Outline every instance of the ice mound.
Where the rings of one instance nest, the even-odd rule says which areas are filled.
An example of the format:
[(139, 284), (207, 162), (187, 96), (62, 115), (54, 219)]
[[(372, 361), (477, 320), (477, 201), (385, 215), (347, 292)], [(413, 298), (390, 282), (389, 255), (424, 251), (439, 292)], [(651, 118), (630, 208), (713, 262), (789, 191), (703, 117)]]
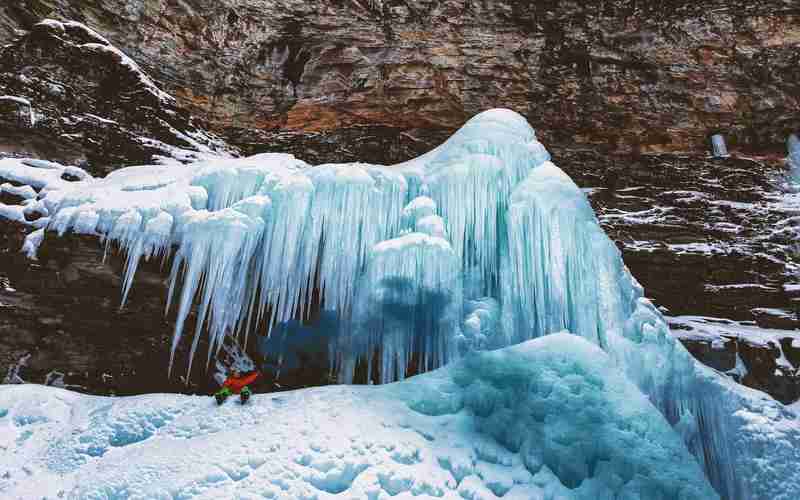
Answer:
[(165, 395), (118, 398), (91, 397), (40, 386), (5, 386), (0, 389), (0, 443), (6, 450), (0, 457), (0, 496), (31, 498), (244, 498), (317, 499), (334, 498), (569, 499), (694, 500), (718, 498), (697, 464), (660, 414), (600, 349), (576, 336), (561, 333), (499, 351), (471, 355), (443, 369), (399, 383), (382, 386), (340, 386), (256, 396), (247, 407), (231, 401), (219, 409), (211, 398)]

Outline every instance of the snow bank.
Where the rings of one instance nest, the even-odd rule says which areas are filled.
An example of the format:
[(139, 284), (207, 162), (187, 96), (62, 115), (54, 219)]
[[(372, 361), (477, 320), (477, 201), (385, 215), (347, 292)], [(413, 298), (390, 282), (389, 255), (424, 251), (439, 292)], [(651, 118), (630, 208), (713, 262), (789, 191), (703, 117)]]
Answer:
[(78, 173), (83, 180), (92, 178), (84, 171), (76, 167), (69, 167), (42, 160), (9, 158), (0, 159), (0, 179), (17, 183), (38, 190), (45, 188), (49, 190), (61, 190), (67, 188), (72, 182), (63, 178), (65, 174)]
[(330, 387), (256, 396), (245, 407), (232, 400), (219, 409), (211, 398), (168, 395), (115, 398), (92, 397), (41, 386), (7, 386), (0, 388), (0, 443), (8, 452), (0, 455), (0, 495), (12, 498), (248, 498), (317, 499), (336, 498), (565, 499), (696, 500), (717, 498), (698, 466), (660, 414), (601, 350), (578, 337), (562, 333), (496, 352), (476, 354), (446, 368), (396, 384), (377, 387)]

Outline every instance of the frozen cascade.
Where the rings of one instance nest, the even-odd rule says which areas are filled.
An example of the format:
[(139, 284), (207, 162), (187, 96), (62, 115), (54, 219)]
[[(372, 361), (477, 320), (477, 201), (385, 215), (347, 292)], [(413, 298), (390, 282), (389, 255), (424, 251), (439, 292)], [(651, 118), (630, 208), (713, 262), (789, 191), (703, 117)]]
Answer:
[(195, 334), (191, 350), (189, 373), (203, 326), (207, 320), (210, 343), (208, 358), (220, 347), (225, 334), (231, 326), (237, 324), (252, 288), (251, 278), (252, 274), (251, 258), (261, 240), (264, 224), (262, 218), (249, 216), (231, 207), (217, 212), (201, 211), (191, 215), (186, 222), (185, 234), (174, 261), (170, 290), (172, 294), (179, 273), (183, 275), (184, 284), (180, 297), (176, 334), (173, 339), (172, 350), (173, 357), (186, 318), (190, 311), (195, 295), (199, 295), (198, 315)]
[[(329, 308), (346, 313), (350, 309), (355, 290), (355, 281), (364, 266), (366, 254), (373, 245), (398, 233), (400, 225), (400, 217), (406, 195), (407, 185), (405, 179), (397, 173), (366, 165), (325, 165), (310, 170), (308, 174), (316, 189), (311, 209), (309, 231), (306, 241), (312, 242), (308, 270), (318, 260), (315, 252), (319, 252), (319, 287), (325, 290), (326, 303)], [(313, 242), (321, 242), (315, 247)]]
[(460, 335), (459, 323), (461, 319), (462, 298), (460, 289), (461, 263), (448, 242), (441, 238), (421, 233), (409, 233), (400, 237), (379, 243), (371, 251), (355, 303), (351, 325), (342, 329), (334, 353), (338, 357), (340, 380), (351, 384), (356, 364), (360, 359), (366, 361), (369, 380), (376, 350), (379, 357), (379, 381), (383, 383), (404, 379), (413, 355), (419, 356), (413, 368), (418, 372), (427, 371), (443, 365), (455, 357)]
[[(175, 248), (170, 294), (179, 309), (172, 350), (180, 341), (186, 318), (197, 298), (198, 320), (193, 341), (193, 352), (204, 329), (209, 333), (211, 357), (226, 333), (245, 334), (265, 322), (269, 325), (303, 315), (316, 289), (325, 308), (337, 313), (347, 326), (334, 341), (340, 378), (348, 380), (359, 363), (377, 367), (381, 382), (405, 377), (407, 369), (427, 370), (457, 357), (463, 346), (496, 348), (567, 329), (601, 347), (666, 417), (704, 467), (716, 489), (729, 500), (795, 498), (800, 494), (800, 483), (787, 481), (800, 459), (800, 429), (792, 425), (779, 403), (756, 395), (697, 363), (669, 333), (666, 323), (625, 268), (618, 249), (602, 231), (582, 191), (553, 163), (524, 118), (508, 110), (493, 110), (476, 116), (443, 145), (420, 158), (392, 167), (359, 164), (310, 166), (288, 155), (259, 155), (251, 158), (210, 160), (195, 165), (134, 167), (117, 171), (105, 178), (62, 184), (43, 167), (2, 166), (4, 177), (14, 180), (15, 171), (44, 187), (42, 202), (52, 217), (50, 229), (101, 233), (135, 257), (127, 265), (125, 294), (133, 280), (137, 259)], [(764, 422), (781, 433), (781, 439), (764, 438)], [(167, 214), (172, 218), (170, 238), (166, 238)], [(400, 322), (400, 311), (412, 312)]]
[[(800, 483), (785, 484), (783, 493), (775, 492), (775, 483), (788, 476), (800, 460), (800, 428), (781, 404), (764, 395), (737, 385), (696, 361), (670, 333), (665, 321), (623, 264), (619, 250), (601, 229), (584, 195), (569, 177), (552, 164), (547, 163), (529, 173), (528, 177), (514, 192), (509, 213), (509, 250), (503, 265), (503, 319), (507, 343), (517, 343), (529, 338), (556, 333), (566, 326), (574, 333), (601, 345), (671, 423), (706, 471), (710, 480), (722, 497), (730, 500), (792, 498), (800, 493)], [(766, 427), (782, 438), (771, 440), (762, 435)], [(763, 462), (762, 456), (772, 457), (770, 463)]]
[(788, 158), (789, 166), (791, 170), (790, 174), (794, 179), (796, 181), (800, 180), (800, 138), (795, 134), (791, 134), (787, 140)]
[(605, 331), (624, 318), (624, 312), (614, 310), (613, 306), (604, 311), (603, 301), (610, 296), (609, 290), (599, 290), (599, 283), (590, 277), (600, 277), (598, 266), (600, 262), (593, 247), (593, 236), (605, 237), (586, 198), (573, 194), (580, 191), (567, 175), (549, 161), (529, 174), (528, 178), (517, 187), (511, 197), (507, 227), (508, 248), (502, 277), (505, 330), (508, 345), (562, 330), (567, 330), (605, 347)]

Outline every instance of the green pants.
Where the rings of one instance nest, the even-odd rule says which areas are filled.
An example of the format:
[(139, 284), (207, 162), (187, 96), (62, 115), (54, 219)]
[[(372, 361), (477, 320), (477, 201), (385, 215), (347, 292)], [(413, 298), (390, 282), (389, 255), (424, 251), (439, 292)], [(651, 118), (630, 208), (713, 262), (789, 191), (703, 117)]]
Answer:
[[(223, 388), (214, 394), (217, 402), (220, 405), (229, 397), (234, 393), (227, 387), (223, 387)], [(248, 386), (245, 386), (240, 393), (240, 399), (244, 402), (248, 400), (252, 393)]]

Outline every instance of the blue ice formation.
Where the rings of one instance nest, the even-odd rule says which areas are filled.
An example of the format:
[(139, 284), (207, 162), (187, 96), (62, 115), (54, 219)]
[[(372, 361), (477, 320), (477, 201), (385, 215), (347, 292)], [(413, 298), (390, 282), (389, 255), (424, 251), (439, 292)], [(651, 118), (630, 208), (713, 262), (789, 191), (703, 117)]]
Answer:
[(788, 161), (791, 172), (791, 175), (794, 179), (796, 181), (800, 180), (800, 138), (795, 134), (791, 134), (787, 141), (788, 157)]
[(724, 136), (721, 134), (715, 134), (711, 136), (712, 149), (712, 153), (715, 158), (727, 158), (731, 156), (728, 152)]
[[(210, 338), (209, 361), (227, 333), (239, 335), (304, 316), (313, 294), (318, 292), (325, 307), (339, 318), (340, 330), (331, 343), (332, 361), (341, 381), (349, 382), (359, 363), (377, 371), (374, 378), (383, 382), (403, 379), (409, 369), (416, 372), (437, 368), (472, 352), (505, 347), (566, 330), (600, 347), (665, 417), (703, 467), (720, 496), (733, 500), (800, 497), (800, 481), (791, 479), (800, 460), (800, 428), (778, 402), (756, 396), (696, 362), (670, 334), (666, 323), (625, 267), (618, 249), (602, 230), (582, 191), (554, 164), (525, 119), (510, 110), (492, 110), (477, 115), (440, 147), (414, 160), (393, 166), (359, 164), (311, 166), (289, 155), (260, 155), (248, 158), (211, 160), (188, 166), (134, 167), (51, 191), (43, 199), (54, 231), (98, 232), (129, 254), (124, 293), (128, 293), (139, 260), (175, 250), (168, 305), (177, 303), (178, 315), (172, 351), (181, 339), (186, 318), (194, 305), (198, 312), (192, 355), (204, 330)], [(765, 429), (780, 428), (780, 439), (765, 439)]]

